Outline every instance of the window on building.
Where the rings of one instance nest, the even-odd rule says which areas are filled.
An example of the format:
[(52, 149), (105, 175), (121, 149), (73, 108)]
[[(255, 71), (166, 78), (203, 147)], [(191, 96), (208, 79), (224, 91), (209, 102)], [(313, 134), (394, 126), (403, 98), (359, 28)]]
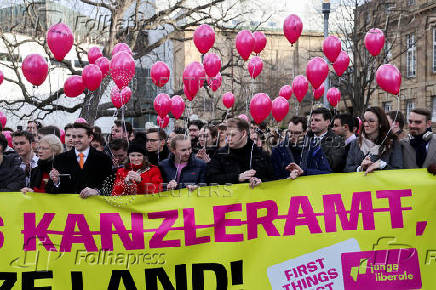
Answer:
[(393, 60), (392, 52), (393, 46), (394, 45), (387, 40), (385, 44), (386, 56), (386, 62), (389, 62)]
[(415, 34), (411, 34), (407, 35), (406, 41), (407, 47), (407, 53), (406, 57), (407, 57), (406, 63), (407, 67), (407, 77), (416, 77), (416, 49)]
[(408, 7), (409, 6), (411, 6), (416, 4), (416, 0), (407, 0)]
[(433, 28), (433, 72), (436, 72), (436, 28)]
[(414, 100), (407, 100), (406, 103), (406, 114), (408, 120), (410, 113), (415, 107), (415, 105)]
[(383, 105), (384, 111), (387, 112), (392, 111), (392, 102), (390, 101), (388, 102), (384, 102)]
[(436, 122), (436, 96), (433, 96), (432, 99), (432, 122)]

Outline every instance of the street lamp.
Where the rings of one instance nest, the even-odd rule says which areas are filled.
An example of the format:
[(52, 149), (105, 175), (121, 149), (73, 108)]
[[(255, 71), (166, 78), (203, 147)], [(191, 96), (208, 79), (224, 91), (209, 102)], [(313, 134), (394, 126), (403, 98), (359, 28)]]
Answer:
[[(330, 0), (323, 0), (322, 7), (322, 12), (324, 16), (324, 38), (327, 38), (329, 33), (328, 31), (329, 27), (329, 15), (331, 10), (330, 9)], [(329, 78), (327, 75), (324, 86), (324, 106), (328, 106), (327, 96), (327, 92), (329, 88)], [(327, 61), (326, 57), (324, 55), (324, 59)]]

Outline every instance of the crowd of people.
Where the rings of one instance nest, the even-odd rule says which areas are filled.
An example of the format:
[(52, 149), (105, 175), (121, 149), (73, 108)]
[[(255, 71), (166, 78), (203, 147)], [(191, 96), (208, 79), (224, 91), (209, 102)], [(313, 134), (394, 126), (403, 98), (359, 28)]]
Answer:
[[(320, 107), (314, 109), (308, 117), (293, 117), (285, 131), (237, 118), (229, 118), (218, 124), (207, 124), (199, 120), (190, 121), (185, 128), (177, 127), (169, 134), (159, 128), (150, 128), (144, 132), (135, 132), (129, 122), (115, 121), (109, 136), (104, 138), (100, 129), (81, 122), (69, 124), (65, 127), (65, 142), (61, 142), (60, 129), (55, 126), (44, 126), (36, 121), (29, 121), (25, 130), (21, 128), (12, 132), (12, 147), (4, 135), (0, 133), (0, 191), (42, 192), (55, 194), (60, 193), (75, 193), (84, 198), (96, 195), (115, 195), (149, 194), (184, 188), (191, 190), (207, 185), (247, 183), (252, 189), (264, 182), (281, 179), (294, 180), (301, 176), (347, 172), (363, 172), (367, 174), (377, 170), (424, 168), (435, 174), (436, 162), (436, 137), (431, 128), (432, 113), (425, 109), (413, 109), (406, 120), (401, 112), (395, 111), (385, 113), (380, 107), (367, 107), (361, 121), (347, 113), (333, 115), (330, 110)], [(405, 128), (407, 122), (407, 134)]]

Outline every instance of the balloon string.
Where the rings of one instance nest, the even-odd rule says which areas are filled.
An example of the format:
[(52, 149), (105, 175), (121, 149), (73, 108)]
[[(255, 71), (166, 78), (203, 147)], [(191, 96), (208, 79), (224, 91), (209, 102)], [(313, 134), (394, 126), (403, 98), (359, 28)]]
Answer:
[[(121, 108), (122, 120), (123, 128), (125, 133), (127, 133), (128, 133), (126, 128), (125, 118), (124, 113), (125, 109), (125, 105), (124, 104)], [(129, 142), (129, 138), (128, 134), (127, 134), (126, 138), (128, 146), (129, 144), (130, 146)]]
[(212, 108), (212, 120), (215, 120), (215, 110), (214, 101), (214, 97), (215, 93), (213, 91), (212, 96), (211, 106)]
[(250, 161), (249, 168), (251, 171), (252, 167), (252, 159), (254, 147), (254, 144), (255, 146), (254, 142), (253, 142), (250, 154)]
[(393, 126), (397, 119), (400, 106), (400, 100), (399, 95), (400, 97), (401, 88), (397, 96), (393, 96), (397, 99), (397, 104), (398, 110), (396, 110), (395, 118), (394, 119), (391, 126), (390, 127), (384, 138), (381, 143), (380, 146), (383, 146), (384, 143), (387, 139), (392, 130), (392, 124)]

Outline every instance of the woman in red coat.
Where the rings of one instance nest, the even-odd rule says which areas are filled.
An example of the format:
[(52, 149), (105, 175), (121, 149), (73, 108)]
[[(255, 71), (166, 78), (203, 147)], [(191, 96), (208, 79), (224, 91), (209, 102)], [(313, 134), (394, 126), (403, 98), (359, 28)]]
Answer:
[(146, 194), (158, 193), (158, 192), (162, 191), (162, 184), (163, 180), (159, 168), (149, 163), (146, 156), (145, 146), (133, 142), (129, 145), (128, 154), (128, 161), (123, 168), (118, 169), (112, 193), (113, 196), (125, 195)]

